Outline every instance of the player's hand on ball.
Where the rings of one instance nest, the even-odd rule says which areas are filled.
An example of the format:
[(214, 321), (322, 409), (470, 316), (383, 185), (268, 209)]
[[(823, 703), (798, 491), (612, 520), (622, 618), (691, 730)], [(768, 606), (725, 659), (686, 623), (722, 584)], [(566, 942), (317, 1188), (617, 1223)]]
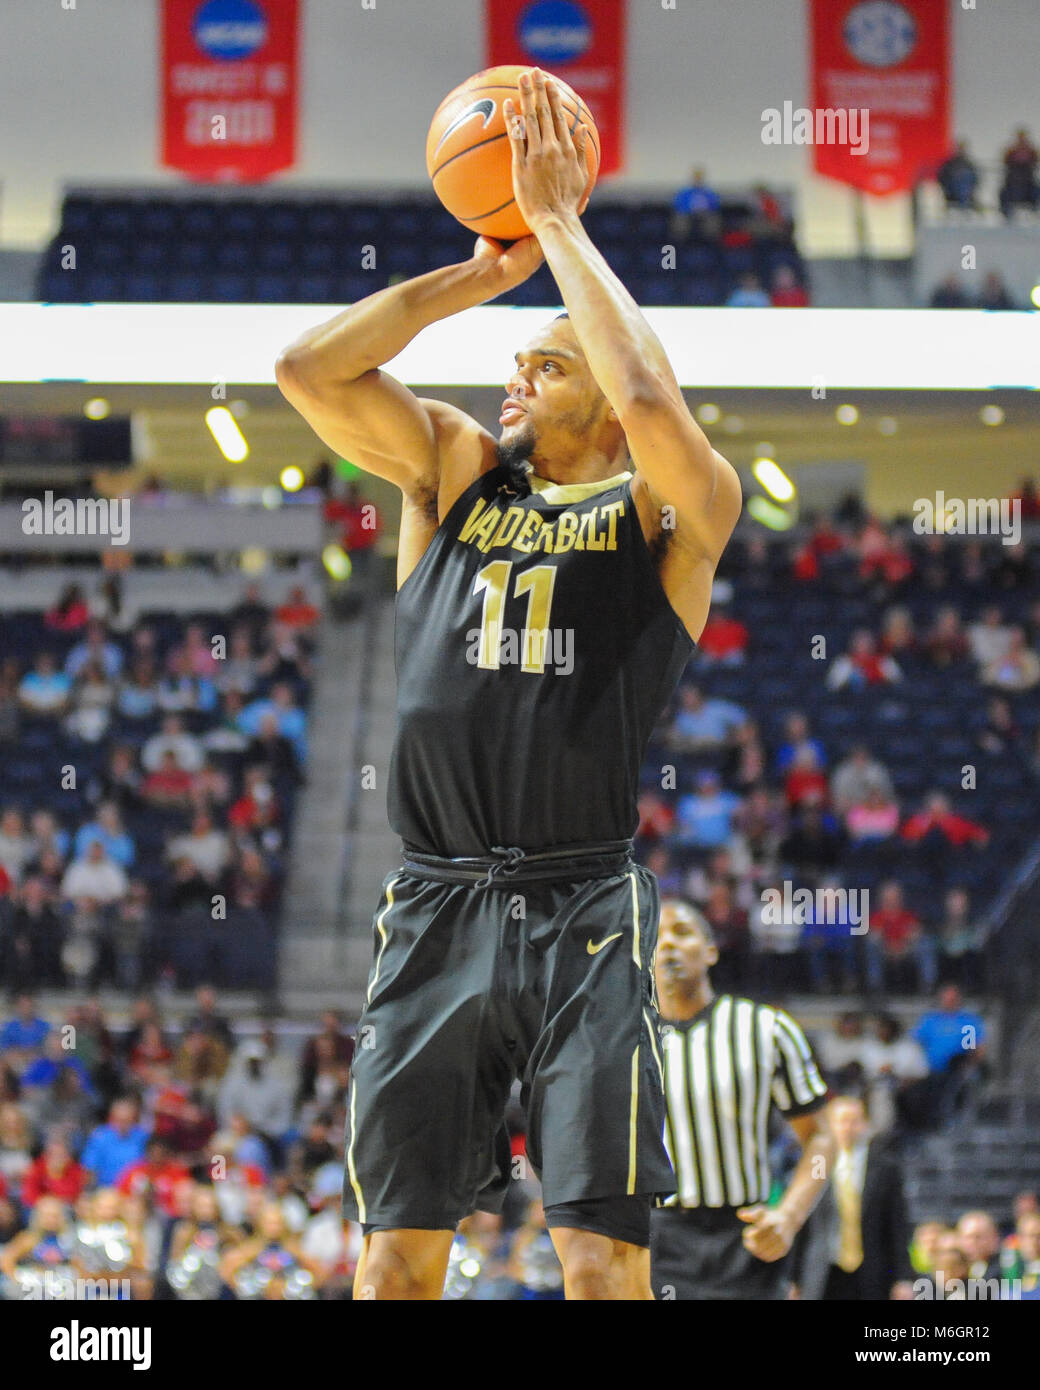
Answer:
[(493, 264), (502, 278), (501, 292), (516, 286), (529, 278), (544, 260), (542, 250), (534, 236), (527, 236), (509, 244), (481, 235), (476, 242), (473, 259)]
[(511, 147), (514, 194), (517, 205), (527, 225), (536, 233), (539, 219), (549, 215), (579, 214), (587, 203), (586, 190), (588, 174), (584, 127), (580, 127), (577, 145), (571, 135), (567, 115), (561, 103), (559, 89), (537, 69), (520, 77), (520, 112), (510, 98), (504, 102), (504, 113)]
[(738, 1208), (737, 1217), (748, 1224), (742, 1235), (742, 1243), (749, 1252), (764, 1262), (773, 1262), (780, 1259), (789, 1252), (796, 1233), (793, 1223), (782, 1211), (761, 1206)]

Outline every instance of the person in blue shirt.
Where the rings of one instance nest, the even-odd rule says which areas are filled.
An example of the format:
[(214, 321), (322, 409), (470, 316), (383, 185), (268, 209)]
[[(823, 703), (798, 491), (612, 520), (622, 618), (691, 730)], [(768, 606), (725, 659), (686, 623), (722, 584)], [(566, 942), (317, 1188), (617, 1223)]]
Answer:
[(88, 665), (98, 665), (110, 680), (119, 676), (123, 663), (123, 653), (118, 645), (107, 640), (104, 625), (94, 620), (88, 626), (85, 640), (75, 645), (68, 654), (65, 663), (65, 673), (73, 679), (77, 678)]
[(777, 752), (775, 763), (777, 774), (784, 774), (789, 771), (801, 749), (808, 747), (815, 753), (818, 767), (825, 768), (828, 762), (827, 754), (823, 743), (817, 738), (810, 736), (808, 720), (803, 713), (795, 712), (790, 715), (785, 722), (785, 740)]
[(938, 992), (938, 1008), (923, 1015), (912, 1034), (924, 1051), (930, 1069), (935, 1121), (941, 1125), (948, 1123), (960, 1108), (978, 1073), (986, 1052), (986, 1031), (983, 1019), (978, 1015), (962, 1007), (962, 997), (956, 985), (946, 984)]
[(48, 1022), (36, 1014), (34, 997), (30, 994), (25, 993), (18, 996), (14, 1002), (15, 1016), (6, 1022), (0, 1030), (0, 1053), (9, 1051), (40, 1052), (52, 1027)]
[(93, 1100), (95, 1093), (89, 1072), (81, 1060), (72, 1052), (63, 1047), (61, 1034), (53, 1029), (45, 1042), (43, 1055), (30, 1062), (19, 1078), (20, 1083), (25, 1099), (31, 1099), (30, 1092), (39, 1087), (40, 1093), (54, 1083), (66, 1069), (73, 1071), (76, 1075), (83, 1093)]
[(98, 1188), (114, 1186), (125, 1167), (144, 1159), (149, 1130), (138, 1123), (138, 1111), (134, 1101), (126, 1098), (114, 1101), (110, 1109), (108, 1123), (97, 1126), (88, 1137), (81, 1156), (81, 1162), (92, 1174)]
[(740, 276), (737, 286), (732, 291), (726, 301), (727, 307), (771, 307), (771, 300), (768, 294), (763, 288), (757, 275), (753, 272), (746, 272)]
[(726, 845), (731, 837), (733, 818), (742, 801), (735, 793), (721, 788), (719, 776), (715, 771), (706, 770), (697, 775), (695, 794), (683, 796), (679, 799), (676, 810), (676, 837), (679, 844), (685, 847), (714, 848)]
[(307, 722), (305, 712), (297, 706), (290, 686), (281, 682), (273, 685), (269, 698), (252, 701), (240, 714), (238, 724), (241, 731), (256, 736), (267, 716), (273, 715), (277, 722), (278, 732), (289, 741), (301, 766), (306, 760), (306, 736)]
[(65, 709), (71, 695), (73, 681), (68, 675), (58, 670), (55, 659), (51, 653), (43, 652), (37, 656), (34, 669), (24, 676), (18, 686), (18, 697), (22, 706), (31, 714), (46, 715), (59, 714)]
[(133, 865), (136, 853), (133, 838), (124, 830), (117, 806), (111, 802), (105, 802), (99, 806), (96, 820), (82, 825), (76, 833), (73, 846), (73, 859), (86, 859), (91, 844), (97, 841), (103, 845), (109, 858), (127, 870)]
[(705, 699), (699, 688), (691, 685), (681, 688), (679, 709), (673, 720), (670, 733), (672, 741), (678, 748), (691, 750), (721, 746), (728, 740), (734, 729), (747, 721), (746, 711), (734, 703), (716, 698)]

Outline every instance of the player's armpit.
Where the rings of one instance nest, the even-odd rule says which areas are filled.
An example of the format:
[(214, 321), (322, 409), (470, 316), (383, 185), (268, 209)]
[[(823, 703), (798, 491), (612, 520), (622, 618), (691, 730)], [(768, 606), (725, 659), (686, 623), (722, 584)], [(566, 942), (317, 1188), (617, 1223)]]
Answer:
[(443, 521), (457, 499), (479, 476), (497, 465), (497, 447), (493, 435), (462, 410), (445, 402), (430, 398), (423, 398), (418, 402), (427, 412), (432, 423), (435, 437), (438, 482), (437, 497), (438, 521)]
[(437, 440), (431, 415), (408, 388), (377, 367), (350, 381), (334, 381), (312, 379), (291, 353), (283, 353), (276, 365), (276, 378), (281, 392), (329, 448), (367, 472), (398, 485), (404, 492), (436, 487), (439, 475)]

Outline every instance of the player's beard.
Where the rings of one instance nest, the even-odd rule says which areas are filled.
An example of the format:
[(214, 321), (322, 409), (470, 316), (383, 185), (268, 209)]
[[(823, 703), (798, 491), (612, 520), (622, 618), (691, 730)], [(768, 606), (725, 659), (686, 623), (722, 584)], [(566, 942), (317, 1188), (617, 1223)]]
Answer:
[(529, 417), (525, 417), (510, 433), (509, 439), (505, 439), (505, 430), (496, 447), (498, 462), (517, 484), (521, 484), (524, 492), (530, 489), (526, 481), (529, 460), (536, 446), (537, 438), (534, 424)]

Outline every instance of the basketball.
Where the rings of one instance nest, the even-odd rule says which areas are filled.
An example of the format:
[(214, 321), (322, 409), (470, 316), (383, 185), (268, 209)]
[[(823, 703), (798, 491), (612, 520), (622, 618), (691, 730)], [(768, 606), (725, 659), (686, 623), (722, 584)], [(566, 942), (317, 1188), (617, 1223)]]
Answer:
[[(439, 200), (464, 226), (479, 234), (511, 242), (530, 233), (513, 198), (510, 148), (503, 107), (510, 96), (520, 110), (519, 75), (528, 69), (521, 65), (506, 65), (483, 70), (467, 79), (444, 98), (431, 120), (426, 147), (427, 169)], [(572, 137), (580, 126), (585, 126), (589, 178), (580, 210), (584, 209), (596, 181), (600, 160), (600, 138), (589, 108), (569, 85), (553, 77), (560, 90), (563, 106), (571, 119)]]

